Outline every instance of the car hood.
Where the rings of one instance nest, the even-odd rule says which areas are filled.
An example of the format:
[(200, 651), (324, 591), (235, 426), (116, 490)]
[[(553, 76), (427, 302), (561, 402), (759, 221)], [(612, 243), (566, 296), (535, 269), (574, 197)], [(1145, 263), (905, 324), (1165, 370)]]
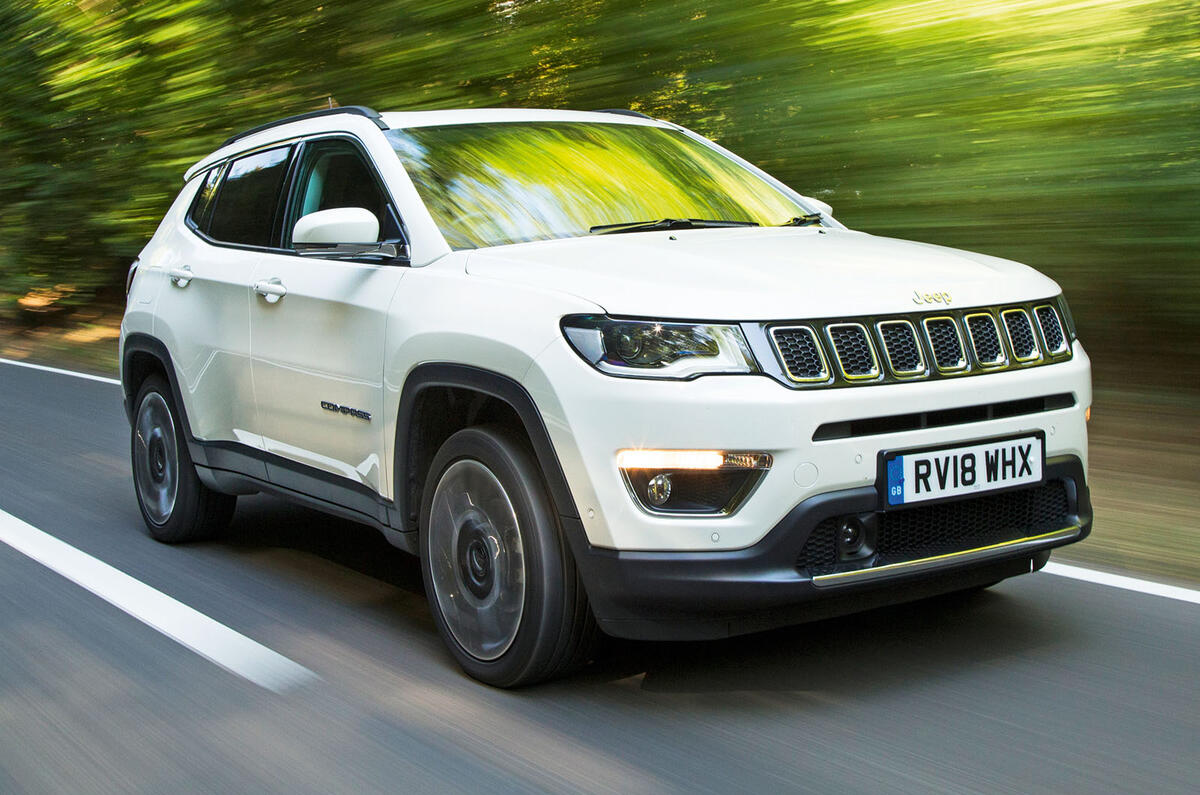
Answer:
[(472, 251), (466, 265), (469, 274), (569, 293), (597, 304), (608, 314), (664, 318), (749, 321), (898, 313), (918, 309), (915, 294), (949, 294), (953, 308), (1006, 303), (1055, 296), (1060, 290), (1052, 280), (1023, 265), (1003, 259), (950, 248), (876, 236), (848, 230), (805, 228), (734, 228), (612, 234), (525, 243)]

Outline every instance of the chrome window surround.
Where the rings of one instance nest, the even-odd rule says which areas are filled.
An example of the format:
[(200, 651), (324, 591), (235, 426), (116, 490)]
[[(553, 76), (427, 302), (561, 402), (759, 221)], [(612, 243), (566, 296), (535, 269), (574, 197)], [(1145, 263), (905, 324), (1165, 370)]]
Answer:
[[(880, 361), (870, 334), (866, 327), (862, 323), (854, 322), (828, 324), (825, 328), (826, 335), (833, 350), (842, 377), (850, 381), (864, 381), (877, 379), (881, 375)], [(857, 328), (862, 334), (871, 357), (872, 366), (870, 372), (859, 374), (851, 374), (847, 372), (840, 353), (833, 337), (834, 331), (843, 328)]]
[[(1063, 323), (1062, 316), (1054, 305), (1042, 303), (1034, 307), (1033, 316), (1036, 319), (1040, 338), (1045, 350), (1046, 350), (1052, 355), (1057, 355), (1062, 353), (1069, 348), (1070, 342), (1066, 325)], [(1056, 349), (1050, 349), (1042, 322), (1037, 310), (1044, 308), (1048, 309), (1053, 313), (1059, 325), (1062, 338), (1062, 344)]]
[[(985, 312), (974, 312), (963, 316), (963, 326), (971, 342), (971, 347), (977, 361), (981, 366), (991, 368), (1005, 365), (1008, 361), (1008, 356), (995, 319), (991, 313)], [(976, 344), (975, 335), (971, 328), (970, 320), (977, 317), (984, 317), (991, 323), (999, 349), (999, 358), (988, 361), (984, 360), (980, 355)]]
[[(923, 348), (916, 330), (911, 321), (904, 319), (890, 320), (880, 321), (875, 324), (882, 349), (887, 360), (889, 370), (895, 375), (902, 378), (919, 376), (926, 374), (928, 369)], [(895, 325), (906, 326), (911, 334), (918, 353), (918, 367), (910, 370), (901, 370), (896, 368), (892, 360), (883, 331), (884, 326), (892, 326)]]
[[(785, 375), (790, 381), (801, 384), (807, 384), (830, 383), (832, 374), (826, 354), (817, 334), (812, 327), (805, 325), (772, 326), (770, 333), (775, 351)], [(821, 375), (809, 378), (795, 376), (790, 372), (779, 348), (777, 332), (801, 331), (807, 333), (815, 346), (820, 358), (822, 371)]]
[[(777, 322), (743, 322), (741, 326), (764, 373), (795, 390), (857, 387), (969, 377), (1044, 366), (1069, 360), (1073, 357), (1072, 344), (1076, 338), (1072, 329), (1063, 322), (1064, 311), (1058, 304), (1062, 298), (1055, 298), (999, 305), (941, 309), (934, 312), (904, 312), (891, 315), (805, 319)], [(855, 323), (865, 327), (880, 373), (872, 378), (848, 378), (829, 362), (837, 356), (828, 350), (832, 344), (828, 334), (828, 328)], [(827, 376), (820, 379), (804, 380), (792, 378), (787, 371), (775, 338), (775, 332), (803, 329), (817, 345)], [(921, 372), (896, 371), (888, 357), (881, 328), (898, 321), (913, 325), (924, 368)], [(966, 343), (963, 325), (966, 315), (988, 314), (996, 325), (1000, 344), (1006, 356), (1004, 363), (990, 365), (979, 361), (973, 346)], [(953, 323), (965, 361), (960, 368), (946, 371), (937, 368), (924, 321), (948, 317)], [(1029, 321), (1037, 355), (1017, 360), (1004, 318), (1014, 312), (1023, 313)], [(1035, 321), (1037, 307), (1050, 307), (1063, 330), (1064, 344), (1056, 351), (1048, 351), (1041, 325)]]
[[(1013, 359), (1018, 362), (1023, 363), (1036, 361), (1041, 358), (1041, 345), (1038, 340), (1038, 334), (1034, 329), (1034, 324), (1028, 313), (1023, 308), (1004, 309), (1000, 314), (1009, 348), (1013, 353)], [(1006, 319), (1009, 315), (1020, 315), (1028, 325), (1033, 344), (1033, 350), (1030, 355), (1023, 357), (1017, 355), (1011, 332)]]
[[(963, 371), (967, 369), (969, 365), (967, 354), (967, 348), (964, 341), (962, 331), (958, 321), (954, 316), (942, 314), (923, 318), (922, 323), (925, 334), (925, 341), (929, 343), (931, 351), (931, 362), (937, 371), (943, 373), (950, 373)], [(948, 320), (953, 328), (957, 337), (960, 351), (960, 357), (957, 363), (951, 367), (944, 367), (938, 362), (938, 358), (933, 349), (932, 336), (928, 326), (932, 321)]]

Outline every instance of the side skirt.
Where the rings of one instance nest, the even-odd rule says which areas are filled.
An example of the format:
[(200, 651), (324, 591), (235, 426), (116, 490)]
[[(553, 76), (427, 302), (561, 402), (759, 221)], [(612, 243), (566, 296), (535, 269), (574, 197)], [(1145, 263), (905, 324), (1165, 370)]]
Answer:
[(418, 553), (417, 534), (397, 529), (397, 525), (401, 525), (400, 516), (392, 502), (381, 497), (366, 487), (329, 473), (287, 460), (281, 457), (235, 443), (190, 441), (189, 448), (199, 477), (208, 487), (223, 493), (236, 494), (266, 493), (346, 519), (370, 526), (380, 531), (391, 544), (414, 555)]

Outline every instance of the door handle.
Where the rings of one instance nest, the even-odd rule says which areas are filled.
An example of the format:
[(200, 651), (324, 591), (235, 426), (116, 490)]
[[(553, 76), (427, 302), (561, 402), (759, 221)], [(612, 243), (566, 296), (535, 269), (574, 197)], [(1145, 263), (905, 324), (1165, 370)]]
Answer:
[(275, 304), (288, 293), (278, 277), (265, 280), (260, 280), (253, 285), (253, 290), (259, 295), (264, 297), (268, 303)]
[(189, 266), (185, 265), (179, 268), (173, 268), (168, 271), (168, 275), (172, 284), (179, 288), (186, 288), (194, 277), (194, 273)]

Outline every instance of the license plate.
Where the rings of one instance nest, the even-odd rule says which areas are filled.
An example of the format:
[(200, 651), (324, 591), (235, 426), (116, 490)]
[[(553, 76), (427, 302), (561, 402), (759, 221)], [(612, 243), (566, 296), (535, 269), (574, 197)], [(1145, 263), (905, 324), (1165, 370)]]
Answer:
[(885, 453), (883, 457), (885, 504), (890, 507), (982, 493), (1043, 482), (1044, 438), (1040, 432), (1020, 437), (979, 442), (953, 447)]

